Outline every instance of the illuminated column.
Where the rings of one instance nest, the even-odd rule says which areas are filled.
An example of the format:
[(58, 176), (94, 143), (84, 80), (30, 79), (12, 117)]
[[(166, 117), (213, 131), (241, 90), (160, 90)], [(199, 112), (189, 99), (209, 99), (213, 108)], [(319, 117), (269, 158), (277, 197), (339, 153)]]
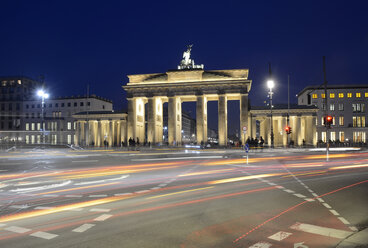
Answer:
[(111, 147), (113, 146), (113, 120), (108, 120), (108, 137), (107, 142), (108, 140), (108, 146)]
[(143, 98), (129, 98), (128, 101), (128, 137), (134, 139), (136, 142), (138, 137), (140, 143), (144, 142), (145, 136), (145, 130), (144, 103)]
[(312, 145), (316, 146), (317, 145), (317, 141), (316, 134), (317, 126), (316, 122), (317, 116), (312, 116), (311, 119), (312, 124), (311, 122), (312, 141)]
[(103, 136), (102, 133), (101, 120), (98, 120), (97, 123), (97, 136), (96, 145), (98, 146), (102, 146), (103, 143), (101, 141)]
[(219, 95), (218, 100), (218, 131), (219, 145), (222, 146), (226, 146), (227, 144), (227, 97), (224, 93), (223, 95)]
[(203, 142), (206, 143), (207, 141), (207, 97), (203, 95), (199, 95), (198, 97), (197, 95), (196, 108), (196, 118), (197, 138), (197, 143), (200, 144)]
[(267, 139), (265, 138), (267, 138), (266, 125), (267, 121), (265, 120), (261, 120), (260, 123), (260, 135), (265, 141), (265, 143)]
[(273, 116), (273, 124), (274, 140), (274, 145), (276, 146), (280, 146), (280, 134), (279, 121), (279, 117)]
[(84, 121), (80, 121), (80, 129), (81, 127), (80, 135), (81, 137), (79, 143), (80, 141), (80, 145), (85, 145), (85, 123)]
[(301, 124), (301, 117), (299, 116), (296, 117), (296, 121), (295, 126), (296, 126), (295, 130), (296, 136), (295, 144), (300, 146), (301, 145), (302, 145)]
[[(163, 139), (163, 103), (161, 98), (157, 98), (156, 101), (156, 116), (155, 135), (155, 143), (162, 143)], [(180, 103), (180, 119), (181, 117), (181, 101)], [(180, 122), (180, 131), (181, 129), (181, 120)], [(181, 137), (181, 135), (179, 136)], [(181, 140), (181, 138), (179, 139)]]
[[(249, 128), (248, 125), (248, 94), (246, 93), (240, 95), (240, 128), (242, 131), (243, 127), (245, 127)], [(241, 132), (241, 138), (243, 141), (247, 139), (247, 137), (245, 137), (243, 132)], [(247, 136), (249, 132), (250, 131), (248, 131)]]
[(285, 132), (285, 128), (287, 125), (287, 118), (288, 117), (284, 116), (282, 118), (282, 127), (281, 125), (282, 131), (282, 138), (283, 136), (282, 143), (285, 148), (287, 145), (287, 138), (288, 134)]
[(256, 138), (256, 118), (252, 117), (254, 118), (250, 118), (249, 122), (247, 123), (251, 124), (247, 132), (247, 133), (251, 134), (251, 137)]
[(168, 140), (170, 145), (174, 145), (175, 144), (177, 145), (181, 143), (181, 124), (182, 126), (181, 119), (181, 101), (179, 97), (169, 97), (168, 110)]
[(122, 140), (125, 144), (126, 146), (127, 142), (126, 131), (127, 126), (126, 128), (126, 122), (122, 120), (120, 120), (120, 127), (121, 131), (120, 132), (121, 134), (120, 139), (120, 143)]
[(148, 115), (147, 136), (147, 142), (151, 142), (153, 144), (162, 142), (163, 119), (162, 108), (162, 99), (157, 97), (152, 97), (148, 99), (148, 110), (147, 117)]

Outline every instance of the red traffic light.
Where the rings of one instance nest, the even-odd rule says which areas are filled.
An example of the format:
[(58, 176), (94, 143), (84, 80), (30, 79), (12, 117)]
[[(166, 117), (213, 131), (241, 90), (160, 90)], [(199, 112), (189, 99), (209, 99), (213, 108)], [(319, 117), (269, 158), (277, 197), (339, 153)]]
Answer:
[(285, 132), (288, 134), (292, 133), (291, 132), (291, 127), (290, 126), (286, 126), (285, 128)]
[(327, 116), (326, 118), (327, 122), (328, 122), (332, 123), (333, 117), (331, 116)]

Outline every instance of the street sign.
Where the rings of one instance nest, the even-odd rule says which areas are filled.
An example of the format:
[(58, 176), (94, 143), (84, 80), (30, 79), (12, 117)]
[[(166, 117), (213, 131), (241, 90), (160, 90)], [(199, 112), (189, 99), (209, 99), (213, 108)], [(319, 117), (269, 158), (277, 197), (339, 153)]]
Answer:
[(245, 126), (243, 126), (243, 132), (246, 132), (247, 131), (247, 127)]
[(247, 143), (244, 147), (244, 148), (247, 154), (249, 151), (249, 144)]

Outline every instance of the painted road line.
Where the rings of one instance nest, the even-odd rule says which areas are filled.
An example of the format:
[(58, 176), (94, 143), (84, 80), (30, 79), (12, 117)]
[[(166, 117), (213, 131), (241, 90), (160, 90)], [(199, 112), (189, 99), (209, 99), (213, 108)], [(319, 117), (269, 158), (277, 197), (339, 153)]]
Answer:
[(81, 211), (85, 208), (70, 208), (72, 209), (68, 209), (68, 211), (74, 211), (79, 212), (77, 211)]
[(301, 194), (295, 194), (293, 195), (300, 198), (304, 198), (307, 197)]
[(348, 225), (350, 224), (349, 221), (348, 222), (345, 218), (341, 217), (338, 217), (338, 218), (343, 224)]
[(79, 227), (72, 230), (74, 232), (80, 232), (78, 233), (84, 232), (89, 229), (93, 227), (94, 226), (96, 225), (94, 224), (84, 224), (80, 226)]
[(277, 185), (275, 183), (269, 182), (268, 183), (269, 185), (273, 186)]
[(333, 210), (329, 210), (330, 212), (336, 216), (340, 215), (339, 214), (338, 212), (332, 209)]
[(53, 194), (49, 194), (45, 195), (42, 195), (42, 197), (59, 197), (59, 195)]
[(322, 198), (317, 198), (318, 201), (322, 203), (325, 202)]
[(76, 198), (82, 197), (82, 195), (65, 195), (65, 197), (69, 197)]
[(284, 189), (284, 187), (279, 185), (275, 187), (279, 189)]
[(84, 163), (83, 162), (89, 163), (90, 162), (97, 162), (100, 160), (79, 160), (77, 161), (72, 161), (72, 163), (76, 163), (80, 162)]
[(114, 215), (107, 214), (103, 214), (98, 217), (93, 220), (95, 221), (103, 221), (113, 216)]
[(349, 231), (348, 231), (331, 228), (330, 228), (319, 226), (308, 224), (300, 223), (296, 223), (290, 227), (291, 229), (309, 233), (331, 237), (341, 239), (343, 239), (347, 237), (353, 233)]
[(159, 187), (163, 187), (167, 185), (166, 183), (163, 183), (158, 185)]
[(17, 233), (25, 233), (31, 231), (31, 229), (21, 227), (15, 226), (9, 226), (11, 227), (7, 227), (3, 229), (5, 230)]
[(6, 224), (0, 224), (0, 227), (6, 226)]
[(357, 232), (358, 230), (356, 227), (352, 226), (349, 227), (352, 231)]
[(131, 195), (134, 193), (116, 193), (118, 194), (114, 194), (114, 196), (124, 196)]
[(223, 158), (223, 156), (200, 156), (196, 157), (181, 157), (165, 158), (160, 158), (144, 159), (133, 159), (130, 161), (151, 161), (160, 160), (158, 161), (165, 160), (175, 160), (196, 159), (214, 159)]
[(283, 190), (288, 193), (295, 193), (295, 191), (288, 189)]
[(331, 208), (332, 208), (329, 204), (325, 203), (322, 204), (325, 206), (325, 207), (330, 209)]
[(148, 199), (152, 199), (162, 197), (173, 195), (185, 193), (190, 192), (201, 190), (209, 189), (214, 187), (215, 186), (212, 186), (208, 187), (200, 188), (188, 190), (176, 192), (160, 195), (153, 196), (151, 197), (146, 198)]
[(151, 190), (156, 190), (162, 188), (160, 187), (155, 187), (151, 188)]
[(308, 198), (303, 199), (309, 202), (312, 202), (316, 200), (309, 198)]
[(98, 198), (103, 197), (107, 197), (107, 195), (106, 194), (102, 194), (100, 195), (89, 195), (89, 197), (93, 197)]
[(108, 212), (111, 210), (109, 209), (98, 208), (94, 208), (89, 210), (91, 212)]
[(31, 207), (27, 205), (12, 205), (10, 206), (9, 207), (9, 208), (20, 209), (25, 209)]
[(36, 210), (52, 209), (54, 207), (43, 206), (39, 206), (34, 208)]
[(29, 235), (31, 236), (37, 237), (49, 240), (54, 238), (58, 236), (58, 235), (45, 232), (40, 231), (36, 232)]
[(140, 190), (142, 191), (137, 191), (134, 193), (139, 194), (150, 192), (148, 191), (150, 190)]
[(270, 239), (278, 241), (281, 241), (286, 238), (290, 236), (291, 234), (292, 236), (292, 233), (280, 231), (281, 232), (278, 232), (268, 237)]
[(314, 193), (314, 191), (310, 189), (307, 190), (311, 193)]
[(314, 193), (312, 193), (313, 196), (318, 197), (318, 194)]
[(250, 248), (268, 248), (272, 246), (273, 245), (267, 242), (259, 242), (249, 247)]

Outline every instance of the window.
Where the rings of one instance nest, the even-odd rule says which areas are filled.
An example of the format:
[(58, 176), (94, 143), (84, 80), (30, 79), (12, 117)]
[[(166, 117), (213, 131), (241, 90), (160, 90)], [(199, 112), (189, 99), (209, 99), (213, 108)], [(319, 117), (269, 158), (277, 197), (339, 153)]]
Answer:
[(336, 125), (335, 118), (336, 117), (332, 117), (332, 125)]
[(330, 111), (334, 111), (335, 107), (334, 109), (334, 104), (330, 104)]
[(27, 112), (25, 115), (26, 120), (27, 119), (29, 118), (29, 114)]
[(330, 98), (335, 98), (335, 94), (334, 93), (330, 93)]
[(364, 142), (365, 144), (366, 140), (366, 136), (365, 132), (353, 132), (353, 142), (355, 143), (360, 142)]
[(330, 135), (330, 140), (332, 141), (336, 141), (336, 132), (331, 132)]
[[(105, 109), (105, 105), (102, 105), (102, 108)], [(141, 106), (141, 105), (140, 104), (140, 106)]]
[(37, 130), (41, 130), (41, 123), (37, 123)]
[(67, 105), (69, 107), (71, 107), (71, 103), (69, 101)]
[(37, 104), (37, 108), (41, 108), (41, 105), (39, 104)]
[(339, 103), (339, 111), (343, 111), (344, 109), (344, 104), (343, 103)]
[(50, 108), (52, 108), (52, 104), (50, 102), (49, 107)]
[(76, 130), (77, 122), (73, 122), (73, 129)]
[(340, 116), (339, 119), (339, 126), (344, 126), (344, 116)]
[(87, 106), (90, 106), (90, 102), (87, 102)]
[(29, 129), (29, 123), (26, 123), (25, 128), (28, 132)]
[(339, 93), (338, 96), (340, 98), (344, 98), (344, 93)]
[(318, 95), (316, 94), (312, 94), (312, 98), (315, 99), (319, 98), (318, 97)]
[(29, 135), (27, 135), (26, 134), (25, 139), (26, 144), (29, 144)]
[[(71, 126), (71, 122), (67, 122), (67, 130), (71, 130), (72, 124)], [(69, 142), (69, 144), (70, 144), (70, 143)]]
[(35, 129), (35, 123), (31, 123), (31, 130), (34, 131)]
[(26, 104), (26, 109), (29, 109), (29, 104)]
[(60, 105), (57, 103), (55, 103), (55, 107), (58, 107)]
[(16, 103), (16, 110), (20, 110), (20, 103)]
[(9, 110), (12, 110), (12, 104), (10, 102), (9, 106)]
[(356, 93), (356, 98), (360, 98), (361, 97), (361, 93), (359, 92)]
[(64, 107), (65, 104), (63, 103), (61, 103), (61, 107)]
[(321, 140), (324, 142), (326, 142), (326, 132), (321, 132)]
[(352, 104), (353, 112), (364, 112), (365, 110), (365, 104)]
[(365, 116), (353, 116), (353, 127), (365, 127)]
[(326, 110), (326, 106), (323, 102), (321, 106), (322, 110)]
[(82, 102), (80, 102), (80, 106), (84, 106), (84, 103)]
[(1, 110), (4, 111), (5, 109), (5, 104), (3, 102), (1, 105)]
[(77, 107), (77, 102), (74, 102), (74, 107)]
[(67, 142), (68, 144), (72, 144), (71, 139), (72, 141), (70, 133), (68, 136), (67, 134)]
[(352, 97), (352, 93), (347, 93), (347, 97), (350, 98)]
[(339, 140), (342, 142), (346, 141), (345, 140), (344, 132), (339, 132)]
[(368, 97), (368, 92), (365, 92), (365, 97)]
[(322, 98), (325, 98), (325, 94), (323, 92), (321, 95)]

